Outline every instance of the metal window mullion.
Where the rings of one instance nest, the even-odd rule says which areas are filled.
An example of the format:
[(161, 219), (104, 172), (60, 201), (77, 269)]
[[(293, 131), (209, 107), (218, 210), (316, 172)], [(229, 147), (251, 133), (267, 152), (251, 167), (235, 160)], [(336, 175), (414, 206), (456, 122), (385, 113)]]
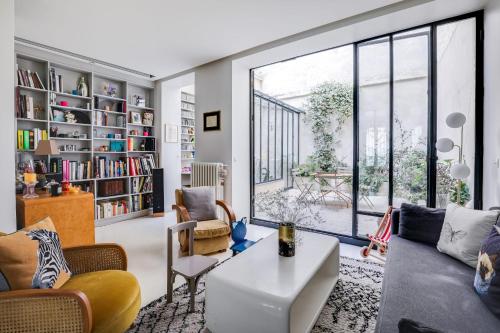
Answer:
[(429, 72), (428, 85), (428, 101), (429, 105), (428, 116), (428, 146), (427, 150), (428, 158), (428, 177), (427, 181), (428, 199), (427, 205), (430, 207), (436, 207), (437, 187), (437, 152), (435, 147), (435, 143), (437, 139), (437, 40), (436, 25), (430, 25), (429, 52), (429, 59), (428, 61), (429, 65), (428, 74)]
[(358, 217), (357, 213), (358, 209), (359, 193), (359, 59), (358, 44), (353, 44), (353, 167), (352, 196), (352, 237), (357, 237), (358, 229)]
[(259, 173), (258, 175), (259, 179), (259, 183), (263, 182), (262, 181), (262, 139), (263, 135), (262, 128), (262, 98), (259, 97), (259, 129), (260, 127), (259, 134), (260, 137), (259, 142), (259, 147), (260, 145), (259, 154)]
[(394, 49), (393, 36), (392, 33), (389, 37), (389, 97), (389, 117), (390, 121), (389, 126), (389, 188), (388, 203), (391, 207), (393, 203), (394, 179), (394, 167), (393, 163), (394, 141)]

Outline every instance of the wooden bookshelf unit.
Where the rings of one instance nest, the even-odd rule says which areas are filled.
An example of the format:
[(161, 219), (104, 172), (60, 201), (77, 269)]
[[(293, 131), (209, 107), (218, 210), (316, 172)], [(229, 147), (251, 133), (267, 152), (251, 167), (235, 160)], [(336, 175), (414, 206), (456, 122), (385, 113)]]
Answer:
[(190, 186), (191, 178), (192, 163), (195, 158), (195, 95), (181, 90), (181, 169), (182, 185)]
[[(16, 138), (16, 170), (19, 180), (20, 168), (30, 161), (43, 161), (48, 169), (45, 178), (49, 181), (54, 178), (59, 182), (66, 178), (73, 186), (80, 186), (83, 190), (93, 193), (95, 208), (95, 222), (98, 226), (149, 214), (152, 198), (152, 184), (151, 169), (158, 166), (157, 139), (155, 131), (155, 123), (159, 118), (154, 105), (154, 86), (141, 85), (126, 79), (120, 79), (120, 73), (104, 75), (92, 66), (69, 66), (65, 63), (42, 59), (17, 52), (16, 57)], [(62, 154), (55, 156), (35, 156), (34, 152), (40, 139), (55, 140)], [(86, 83), (87, 91), (78, 83), (82, 80)], [(109, 182), (112, 180), (122, 180), (122, 182)]]

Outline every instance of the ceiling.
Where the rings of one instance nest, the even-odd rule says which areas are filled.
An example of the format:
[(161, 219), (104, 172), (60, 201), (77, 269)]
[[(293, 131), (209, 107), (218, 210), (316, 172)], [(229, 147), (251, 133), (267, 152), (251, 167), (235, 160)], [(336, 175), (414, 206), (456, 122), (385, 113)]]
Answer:
[(18, 37), (151, 74), (159, 78), (176, 73), (287, 36), (345, 18), (398, 2), (403, 0), (250, 0), (109, 0), (105, 1), (91, 0), (15, 0), (16, 18), (14, 34)]

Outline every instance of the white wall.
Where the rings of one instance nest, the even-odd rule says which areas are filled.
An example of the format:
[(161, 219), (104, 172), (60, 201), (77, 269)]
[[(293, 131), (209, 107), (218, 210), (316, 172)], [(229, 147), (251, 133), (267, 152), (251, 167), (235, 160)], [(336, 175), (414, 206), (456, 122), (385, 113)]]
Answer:
[(496, 163), (500, 155), (500, 95), (498, 92), (500, 88), (500, 46), (499, 42), (500, 24), (500, 1), (491, 1), (485, 10), (485, 31), (484, 74), (484, 161), (483, 169), (484, 175), (483, 184), (483, 207), (487, 208), (500, 205), (500, 172), (499, 167)]
[(235, 60), (232, 65), (232, 112), (233, 116), (232, 129), (232, 205), (238, 217), (250, 217), (250, 120), (250, 107), (249, 102), (250, 80), (250, 73), (248, 68)]
[(2, 0), (0, 3), (0, 103), (0, 123), (3, 124), (0, 135), (2, 163), (0, 163), (0, 201), (2, 204), (2, 218), (0, 221), (0, 231), (9, 232), (15, 231), (16, 227), (15, 202), (15, 135), (14, 130), (15, 119), (14, 92), (13, 85), (15, 81), (14, 70), (14, 0)]
[[(221, 61), (198, 68), (195, 73), (196, 97), (196, 117), (195, 115), (196, 151), (195, 160), (198, 162), (221, 162), (227, 166), (228, 170), (228, 175), (225, 186), (225, 199), (230, 202), (232, 197), (232, 185), (231, 181), (232, 177), (232, 147), (233, 149), (232, 134), (232, 66), (231, 61)], [(221, 130), (204, 132), (203, 129), (203, 113), (212, 111), (221, 111)]]

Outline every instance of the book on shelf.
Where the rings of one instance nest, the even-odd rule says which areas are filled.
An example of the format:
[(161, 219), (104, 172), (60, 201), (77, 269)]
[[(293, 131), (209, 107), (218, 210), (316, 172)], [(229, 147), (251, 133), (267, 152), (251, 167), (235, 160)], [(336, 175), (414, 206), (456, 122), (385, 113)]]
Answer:
[(152, 195), (150, 194), (140, 194), (132, 196), (131, 200), (131, 204), (132, 212), (135, 212), (150, 208), (151, 206), (152, 199)]
[(113, 114), (108, 114), (107, 112), (103, 111), (94, 111), (93, 117), (93, 121), (94, 125), (101, 126), (110, 126), (126, 128), (125, 120), (125, 116)]
[(17, 71), (18, 85), (23, 86), (40, 89), (45, 89), (45, 87), (37, 72), (32, 72), (29, 70), (19, 69), (18, 67)]
[(18, 130), (17, 135), (17, 150), (32, 150), (37, 148), (40, 140), (48, 140), (47, 130), (43, 130), (38, 128), (34, 128), (31, 130)]
[(153, 154), (146, 154), (138, 157), (128, 157), (128, 164), (127, 162), (128, 169), (127, 171), (130, 176), (145, 175), (152, 175), (152, 169), (156, 168)]
[(97, 219), (103, 219), (121, 215), (126, 214), (129, 212), (128, 208), (128, 204), (127, 200), (115, 200), (113, 201), (103, 201), (99, 202), (96, 206), (97, 214)]
[(50, 173), (61, 173), (62, 171), (62, 161), (63, 159), (59, 157), (52, 157), (54, 158), (50, 158), (49, 165), (50, 165), (49, 169)]
[(111, 160), (104, 156), (94, 156), (94, 172), (95, 178), (100, 178), (119, 177), (126, 176), (127, 164), (125, 158), (121, 158), (117, 160)]
[(113, 179), (115, 180), (108, 180), (100, 182), (98, 182), (98, 188), (97, 186), (98, 193), (98, 197), (106, 197), (125, 194), (126, 190), (125, 180), (123, 179), (117, 179), (119, 180)]
[(79, 180), (90, 179), (92, 174), (91, 169), (91, 161), (78, 161), (62, 160), (62, 179), (68, 181)]
[(16, 101), (16, 117), (19, 118), (32, 119), (36, 119), (34, 101), (33, 97), (21, 94), (20, 94), (18, 90)]
[(153, 183), (152, 181), (152, 177), (135, 177), (137, 178), (132, 178), (131, 185), (131, 189), (134, 194), (146, 192), (151, 192)]
[(50, 88), (51, 90), (56, 92), (63, 93), (64, 91), (64, 86), (63, 88), (64, 83), (63, 76), (61, 75), (57, 75), (55, 71), (55, 68), (50, 68), (49, 74), (50, 84)]

